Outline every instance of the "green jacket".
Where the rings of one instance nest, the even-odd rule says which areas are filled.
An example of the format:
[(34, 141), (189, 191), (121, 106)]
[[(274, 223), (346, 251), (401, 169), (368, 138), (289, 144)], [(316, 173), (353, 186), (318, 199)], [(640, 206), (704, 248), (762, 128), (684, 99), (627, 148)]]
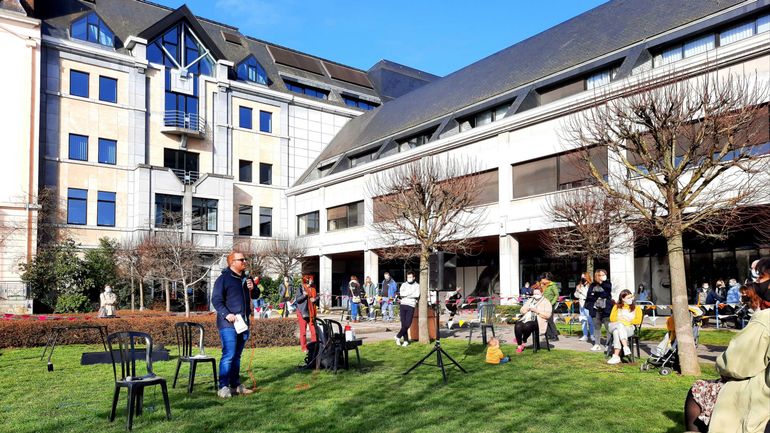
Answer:
[(550, 302), (553, 307), (558, 301), (560, 296), (558, 287), (555, 282), (551, 281), (543, 291), (543, 296)]

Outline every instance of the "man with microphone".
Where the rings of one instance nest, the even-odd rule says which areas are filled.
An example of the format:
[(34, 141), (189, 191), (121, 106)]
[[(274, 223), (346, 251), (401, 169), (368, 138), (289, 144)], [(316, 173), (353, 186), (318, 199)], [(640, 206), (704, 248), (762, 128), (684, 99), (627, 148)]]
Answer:
[(247, 260), (242, 253), (234, 251), (227, 256), (228, 267), (224, 269), (216, 281), (213, 289), (212, 302), (217, 314), (216, 320), (222, 346), (222, 353), (219, 369), (219, 387), (218, 396), (222, 398), (229, 398), (234, 394), (249, 394), (254, 392), (240, 384), (240, 365), (241, 355), (249, 336), (248, 326), (251, 313), (251, 305), (249, 292), (255, 288), (254, 281), (249, 277), (246, 264)]

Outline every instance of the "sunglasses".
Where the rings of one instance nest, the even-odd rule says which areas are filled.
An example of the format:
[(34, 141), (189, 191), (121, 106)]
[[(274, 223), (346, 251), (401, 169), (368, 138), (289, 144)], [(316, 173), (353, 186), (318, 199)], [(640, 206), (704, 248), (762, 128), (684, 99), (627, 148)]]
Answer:
[(239, 259), (235, 259), (232, 261), (237, 261), (246, 262), (249, 260), (245, 258), (237, 258)]

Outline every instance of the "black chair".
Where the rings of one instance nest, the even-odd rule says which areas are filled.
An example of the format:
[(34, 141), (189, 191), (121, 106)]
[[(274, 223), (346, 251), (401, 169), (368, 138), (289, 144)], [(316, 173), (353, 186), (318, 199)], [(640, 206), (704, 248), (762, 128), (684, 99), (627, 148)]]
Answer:
[(336, 374), (338, 367), (339, 354), (343, 356), (344, 369), (349, 369), (349, 351), (355, 350), (357, 361), (357, 367), (360, 368), (360, 356), (358, 347), (362, 345), (362, 340), (358, 339), (351, 341), (346, 341), (341, 323), (333, 320), (327, 319), (326, 321), (332, 332), (331, 338), (333, 339), (335, 352), (333, 369)]
[[(128, 392), (127, 411), (127, 429), (131, 431), (134, 413), (139, 417), (142, 413), (144, 389), (149, 386), (160, 385), (164, 401), (167, 419), (171, 419), (170, 404), (167, 389), (166, 380), (156, 375), (152, 369), (152, 338), (148, 333), (130, 332), (119, 332), (108, 335), (107, 342), (109, 347), (115, 381), (114, 395), (109, 419), (112, 423), (115, 418), (117, 404), (121, 387), (126, 387)], [(136, 359), (139, 354), (136, 345), (144, 345), (145, 354), (146, 374), (137, 376)], [(118, 364), (120, 368), (120, 374), (118, 374)]]
[(478, 307), (479, 309), (479, 319), (476, 321), (469, 322), (469, 345), (471, 342), (474, 326), (478, 326), (480, 328), (482, 335), (482, 342), (486, 347), (487, 341), (487, 329), (491, 329), (492, 336), (495, 337), (494, 323), (495, 317), (495, 305), (491, 303), (480, 303)]
[[(642, 325), (634, 325), (635, 330), (633, 335), (629, 337), (628, 343), (630, 348), (632, 352), (631, 358), (631, 362), (635, 361), (634, 357), (641, 359), (641, 352), (640, 347), (641, 333)], [(634, 349), (636, 354), (634, 356)]]
[[(541, 341), (541, 337), (539, 325), (539, 320), (535, 320), (536, 325), (535, 332), (533, 336), (534, 340), (533, 345), (533, 353), (535, 353), (541, 349), (540, 343)], [(550, 342), (547, 331), (543, 335), (545, 339), (546, 344), (546, 348), (550, 353)]]
[[(637, 358), (641, 358), (640, 349), (640, 339), (641, 325), (634, 325), (634, 334), (628, 337), (628, 346), (631, 352), (631, 355), (625, 355), (622, 349), (619, 355), (621, 359), (626, 358), (630, 363), (634, 363)], [(605, 357), (610, 358), (614, 353), (614, 337), (611, 331), (607, 338), (606, 342)], [(637, 355), (634, 355), (634, 350), (635, 346)]]
[[(212, 367), (214, 389), (216, 392), (217, 386), (216, 359), (212, 356), (206, 355), (204, 348), (204, 329), (203, 325), (193, 322), (180, 322), (175, 325), (179, 354), (172, 388), (175, 388), (177, 381), (181, 365), (184, 362), (190, 364), (188, 383), (188, 394), (192, 393), (198, 363), (211, 363)], [(195, 337), (197, 337), (196, 346), (196, 351), (193, 346)]]

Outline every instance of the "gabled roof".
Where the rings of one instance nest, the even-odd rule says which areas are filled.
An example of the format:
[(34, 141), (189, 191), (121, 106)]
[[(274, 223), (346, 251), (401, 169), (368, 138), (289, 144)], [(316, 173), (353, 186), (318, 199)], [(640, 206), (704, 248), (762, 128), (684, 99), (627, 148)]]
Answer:
[(217, 60), (226, 59), (225, 55), (222, 53), (206, 31), (202, 28), (200, 22), (192, 13), (186, 5), (182, 6), (170, 13), (141, 32), (136, 36), (151, 41), (175, 24), (183, 20), (190, 26), (195, 34), (200, 38), (202, 43), (208, 48), (212, 56)]

